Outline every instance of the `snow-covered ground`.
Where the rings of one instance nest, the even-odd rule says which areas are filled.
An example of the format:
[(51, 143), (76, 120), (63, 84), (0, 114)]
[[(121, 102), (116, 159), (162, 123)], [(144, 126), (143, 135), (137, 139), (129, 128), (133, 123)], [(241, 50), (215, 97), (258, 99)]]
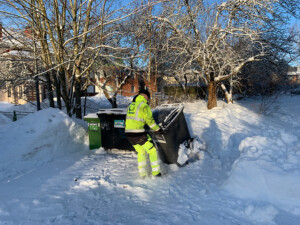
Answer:
[[(184, 112), (191, 135), (205, 142), (207, 152), (201, 152), (200, 159), (180, 168), (176, 164), (162, 166), (166, 174), (161, 178), (150, 178), (142, 180), (138, 177), (136, 153), (128, 151), (114, 151), (109, 153), (102, 149), (89, 150), (87, 127), (85, 122), (70, 118), (63, 112), (56, 109), (47, 109), (27, 115), (13, 123), (0, 113), (0, 225), (39, 225), (44, 224), (79, 225), (98, 224), (102, 225), (129, 224), (157, 225), (164, 224), (230, 225), (235, 224), (254, 225), (299, 225), (300, 218), (300, 96), (282, 96), (277, 101), (276, 111), (266, 116), (257, 113), (262, 101), (250, 99), (236, 102), (230, 105), (219, 102), (218, 107), (211, 110), (206, 110), (206, 103), (202, 101), (184, 104)], [(0, 111), (14, 110), (14, 106), (0, 102)], [(101, 105), (100, 97), (94, 97), (89, 99)]]

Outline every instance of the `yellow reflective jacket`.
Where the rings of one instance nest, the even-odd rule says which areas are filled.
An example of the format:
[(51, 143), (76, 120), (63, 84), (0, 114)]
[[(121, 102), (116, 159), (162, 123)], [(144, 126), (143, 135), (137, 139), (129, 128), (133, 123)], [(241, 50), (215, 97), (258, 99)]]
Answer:
[(144, 127), (146, 123), (151, 129), (155, 130), (159, 130), (159, 126), (156, 123), (153, 117), (152, 112), (150, 107), (147, 103), (147, 101), (142, 95), (138, 95), (135, 100), (135, 101), (130, 104), (127, 110), (127, 113), (125, 125), (125, 133), (141, 133), (145, 132), (145, 131)]

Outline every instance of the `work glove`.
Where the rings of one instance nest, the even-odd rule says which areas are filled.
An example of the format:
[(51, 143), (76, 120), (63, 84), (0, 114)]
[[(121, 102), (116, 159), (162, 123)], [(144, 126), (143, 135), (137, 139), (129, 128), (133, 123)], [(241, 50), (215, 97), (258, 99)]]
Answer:
[(159, 134), (163, 132), (162, 128), (160, 126), (159, 129), (154, 132), (157, 133)]

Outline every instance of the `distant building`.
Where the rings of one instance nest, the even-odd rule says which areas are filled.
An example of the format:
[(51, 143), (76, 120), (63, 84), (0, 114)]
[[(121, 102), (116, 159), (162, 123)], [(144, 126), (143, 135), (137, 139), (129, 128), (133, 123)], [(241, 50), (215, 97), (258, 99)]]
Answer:
[[(20, 75), (27, 69), (24, 65), (29, 63), (33, 61), (32, 53), (30, 49), (23, 44), (30, 39), (30, 33), (28, 29), (22, 30), (10, 29), (7, 31), (4, 30), (0, 22), (0, 101), (9, 102), (15, 104), (24, 104), (30, 101), (36, 101), (36, 87), (34, 79), (25, 79)], [(39, 83), (40, 99), (44, 99), (46, 96), (46, 90), (44, 84)], [(20, 66), (20, 62), (24, 62), (24, 64)]]
[[(36, 101), (36, 88), (35, 83), (33, 80), (29, 80), (17, 86), (12, 86), (10, 81), (1, 82), (0, 87), (0, 101), (4, 101), (7, 102), (14, 104), (25, 104), (28, 102), (32, 101)], [(40, 83), (39, 85), (40, 99), (42, 100), (46, 98), (47, 89), (46, 89), (45, 85)]]
[(296, 67), (291, 67), (288, 69), (288, 73), (287, 73), (289, 80), (290, 84), (300, 84), (300, 66), (294, 66)]
[[(109, 93), (113, 93), (120, 84), (129, 73), (128, 69), (109, 67), (103, 69), (99, 69), (96, 73), (91, 76), (91, 83), (88, 87), (88, 95), (93, 95), (93, 93), (103, 93), (103, 89), (98, 86), (102, 86), (105, 82), (105, 88)], [(148, 88), (151, 94), (154, 95), (156, 94), (158, 90), (157, 77), (153, 73), (150, 78), (147, 76), (147, 72), (143, 71), (139, 71), (133, 73), (126, 81), (118, 92), (118, 94), (127, 97), (133, 96), (137, 94), (141, 85), (143, 85)]]

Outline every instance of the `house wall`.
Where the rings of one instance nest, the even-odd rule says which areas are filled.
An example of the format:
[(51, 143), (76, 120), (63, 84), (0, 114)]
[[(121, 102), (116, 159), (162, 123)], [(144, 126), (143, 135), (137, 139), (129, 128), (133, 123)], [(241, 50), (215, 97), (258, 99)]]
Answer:
[[(140, 75), (135, 75), (134, 78), (129, 78), (125, 84), (123, 86), (119, 94), (126, 97), (130, 97), (135, 95), (138, 93), (139, 89), (139, 83)], [(142, 79), (144, 82), (146, 87), (147, 87), (151, 94), (157, 92), (157, 88), (156, 77), (154, 76), (153, 75), (150, 79), (150, 80), (144, 78)]]
[(10, 102), (9, 99), (8, 95), (5, 89), (0, 89), (0, 101), (9, 102)]
[[(155, 75), (150, 76), (150, 80), (146, 79), (146, 76), (144, 72), (137, 72), (131, 77), (127, 79), (125, 84), (122, 87), (118, 94), (126, 97), (130, 97), (135, 95), (138, 93), (140, 80), (144, 81), (145, 85), (149, 90), (151, 94), (157, 92), (157, 80)], [(110, 81), (109, 79), (106, 83), (106, 87), (109, 92), (113, 92), (117, 86), (116, 82), (115, 78), (117, 76), (111, 76)], [(100, 85), (106, 80), (105, 78), (100, 76), (100, 80), (98, 78), (96, 82)], [(121, 78), (117, 81), (117, 82), (121, 82), (125, 77), (126, 75), (125, 73), (118, 76)], [(96, 86), (95, 89), (96, 92), (101, 93), (103, 92), (102, 89)]]
[[(0, 33), (1, 51), (2, 55), (1, 56), (6, 58), (6, 63), (0, 65), (3, 71), (14, 74), (21, 74), (21, 71), (16, 69), (14, 59), (19, 59), (20, 55), (21, 54), (27, 57), (27, 59), (31, 59), (32, 56), (31, 53), (26, 46), (21, 41), (17, 41), (14, 39), (8, 39), (8, 33), (3, 31), (1, 22), (0, 24)], [(15, 104), (24, 104), (30, 101), (36, 101), (36, 88), (34, 80), (28, 80), (28, 82), (21, 84), (18, 83), (16, 87), (8, 87), (11, 85), (10, 81), (2, 81), (5, 83), (0, 88), (0, 101), (3, 101)], [(31, 30), (29, 29), (22, 30), (12, 29), (11, 32), (18, 40), (24, 40), (31, 39)], [(45, 92), (44, 85), (40, 84), (39, 88), (40, 90), (40, 98), (42, 102)]]
[(13, 89), (12, 88), (5, 90), (7, 89), (1, 89), (0, 92), (0, 101), (3, 101), (8, 102), (14, 104), (23, 104), (27, 103), (23, 98), (23, 93), (22, 93), (18, 90), (23, 88), (20, 86), (19, 86)]
[[(31, 85), (18, 85), (17, 87), (13, 88), (8, 88), (4, 87), (0, 88), (0, 101), (8, 102), (14, 104), (25, 104), (29, 102), (30, 101), (36, 101), (36, 96), (35, 85), (34, 83)], [(42, 101), (44, 99), (45, 93), (44, 85), (40, 85), (39, 89), (40, 91), (40, 101)]]
[(293, 67), (288, 71), (287, 76), (288, 74), (290, 84), (300, 84), (300, 66), (296, 66), (298, 67)]

